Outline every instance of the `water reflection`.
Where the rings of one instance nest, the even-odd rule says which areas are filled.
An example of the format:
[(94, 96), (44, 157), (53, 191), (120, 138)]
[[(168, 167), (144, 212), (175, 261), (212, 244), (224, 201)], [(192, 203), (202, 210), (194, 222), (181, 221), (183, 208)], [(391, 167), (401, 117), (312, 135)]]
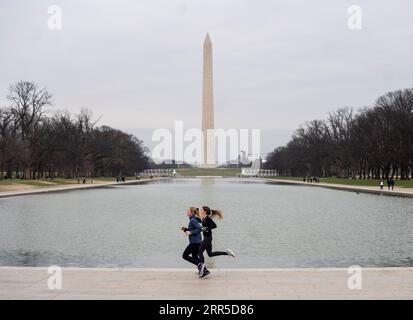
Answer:
[(215, 184), (215, 179), (217, 178), (208, 177), (204, 177), (206, 178), (200, 178), (201, 182), (201, 185), (204, 186), (210, 186)]
[(31, 266), (48, 266), (53, 264), (70, 266), (190, 267), (181, 257), (188, 240), (178, 228), (188, 222), (185, 213), (187, 207), (206, 205), (224, 211), (224, 220), (217, 220), (218, 227), (214, 232), (214, 249), (219, 250), (230, 248), (236, 252), (237, 258), (221, 257), (207, 258), (207, 266), (212, 267), (347, 267), (353, 264), (365, 266), (413, 266), (413, 235), (413, 199), (360, 194), (305, 186), (266, 184), (257, 179), (207, 178), (198, 179), (173, 179), (140, 185), (116, 187), (0, 199), (0, 265)]

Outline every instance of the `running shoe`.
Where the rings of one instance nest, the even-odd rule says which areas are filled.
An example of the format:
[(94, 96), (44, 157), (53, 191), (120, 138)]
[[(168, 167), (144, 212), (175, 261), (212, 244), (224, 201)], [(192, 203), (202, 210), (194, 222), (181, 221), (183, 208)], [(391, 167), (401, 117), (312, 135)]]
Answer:
[(208, 270), (204, 270), (203, 274), (199, 277), (202, 278), (206, 278), (209, 274), (210, 276), (210, 271)]
[(201, 266), (197, 269), (199, 269), (199, 273), (198, 274), (199, 276), (203, 275), (204, 272), (206, 268), (205, 267), (205, 263), (200, 263)]
[(226, 249), (227, 254), (233, 257), (235, 257), (235, 253), (230, 249)]
[(197, 273), (198, 275), (202, 274), (201, 271), (202, 264), (200, 261), (197, 266), (198, 272)]

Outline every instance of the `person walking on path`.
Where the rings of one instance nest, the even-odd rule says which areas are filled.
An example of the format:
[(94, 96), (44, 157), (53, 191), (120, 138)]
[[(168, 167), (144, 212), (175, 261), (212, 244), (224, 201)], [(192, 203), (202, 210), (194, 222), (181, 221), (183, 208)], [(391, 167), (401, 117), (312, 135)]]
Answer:
[(393, 191), (394, 190), (395, 182), (393, 178), (390, 180), (391, 190)]
[(379, 183), (380, 189), (381, 190), (383, 190), (384, 185), (384, 181), (381, 179)]

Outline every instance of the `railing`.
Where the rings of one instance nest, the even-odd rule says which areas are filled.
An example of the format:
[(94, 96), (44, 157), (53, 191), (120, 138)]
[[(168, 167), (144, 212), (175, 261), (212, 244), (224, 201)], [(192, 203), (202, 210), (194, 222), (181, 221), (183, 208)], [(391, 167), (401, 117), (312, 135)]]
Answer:
[(139, 176), (142, 177), (175, 177), (177, 174), (175, 169), (147, 169), (139, 173)]
[(278, 176), (278, 172), (277, 174), (276, 170), (258, 169), (256, 169), (242, 168), (242, 170), (240, 174), (240, 177), (273, 177)]

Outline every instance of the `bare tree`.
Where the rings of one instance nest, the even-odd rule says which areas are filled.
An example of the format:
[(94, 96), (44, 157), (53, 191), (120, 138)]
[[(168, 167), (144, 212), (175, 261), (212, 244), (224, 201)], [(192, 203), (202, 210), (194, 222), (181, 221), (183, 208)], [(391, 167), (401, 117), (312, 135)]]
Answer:
[(149, 166), (149, 160), (146, 154), (147, 150), (142, 141), (134, 136), (116, 129), (105, 126), (97, 127), (98, 119), (94, 119), (91, 111), (83, 108), (78, 115), (73, 115), (66, 111), (58, 111), (50, 116), (47, 109), (51, 104), (51, 96), (46, 89), (39, 89), (35, 83), (22, 81), (10, 86), (8, 98), (11, 107), (5, 108), (0, 108), (0, 179), (3, 179), (4, 172), (7, 172), (7, 177), (17, 176), (23, 178), (55, 178), (92, 177), (97, 175), (112, 176), (120, 174), (131, 175)]
[(342, 177), (358, 176), (360, 178), (393, 178), (408, 179), (412, 177), (413, 169), (413, 89), (406, 89), (387, 93), (378, 98), (373, 107), (361, 109), (358, 114), (354, 114), (351, 108), (342, 108), (333, 113), (330, 113), (326, 120), (316, 120), (306, 123), (297, 130), (288, 144), (283, 148), (278, 148), (268, 155), (266, 166), (286, 174), (301, 175), (337, 176)]
[(20, 155), (20, 159), (23, 167), (23, 177), (27, 178), (31, 178), (32, 166), (39, 140), (43, 131), (42, 124), (44, 114), (46, 110), (46, 107), (52, 104), (51, 99), (52, 97), (45, 88), (39, 89), (37, 84), (25, 81), (21, 81), (16, 84), (9, 87), (9, 94), (7, 97), (11, 105), (11, 109), (16, 125), (19, 129), (23, 149)]
[(16, 151), (14, 147), (16, 143), (15, 134), (15, 125), (13, 119), (13, 115), (10, 108), (0, 108), (0, 179), (3, 180), (4, 176), (5, 168), (6, 164), (11, 161), (11, 160), (15, 154), (13, 151)]

